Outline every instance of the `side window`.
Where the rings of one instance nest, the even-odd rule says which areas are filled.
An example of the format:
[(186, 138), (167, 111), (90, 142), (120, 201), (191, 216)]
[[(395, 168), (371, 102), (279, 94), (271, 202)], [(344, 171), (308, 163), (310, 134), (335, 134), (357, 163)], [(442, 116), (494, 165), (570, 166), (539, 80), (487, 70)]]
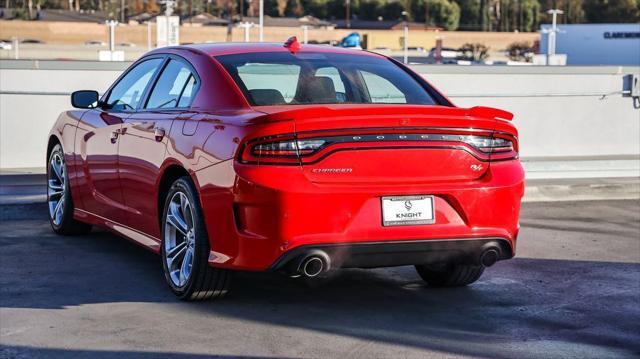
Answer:
[(192, 73), (188, 80), (181, 96), (178, 103), (178, 107), (187, 107), (191, 104), (193, 97), (195, 94), (195, 90), (197, 85), (197, 81), (194, 75)]
[(135, 110), (138, 106), (143, 95), (144, 91), (156, 70), (163, 60), (157, 58), (144, 61), (128, 72), (112, 89), (106, 101), (109, 108), (117, 111), (130, 110)]
[(335, 67), (324, 67), (318, 69), (315, 74), (316, 77), (325, 77), (329, 78), (333, 82), (336, 94), (336, 97), (339, 102), (346, 102), (345, 86), (340, 75), (338, 71)]
[(170, 60), (162, 72), (152, 91), (146, 106), (145, 107), (150, 109), (159, 108), (166, 108), (187, 107), (190, 105), (196, 83), (195, 78), (188, 66), (180, 61)]
[(394, 104), (407, 103), (404, 93), (388, 80), (378, 75), (364, 71), (360, 71), (361, 74), (367, 88), (372, 103), (392, 103)]

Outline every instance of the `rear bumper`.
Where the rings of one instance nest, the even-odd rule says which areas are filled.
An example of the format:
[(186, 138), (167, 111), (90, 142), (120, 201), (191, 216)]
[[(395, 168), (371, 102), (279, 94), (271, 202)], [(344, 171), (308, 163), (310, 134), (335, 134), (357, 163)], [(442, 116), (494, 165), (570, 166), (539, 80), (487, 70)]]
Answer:
[(471, 238), (466, 239), (423, 240), (415, 241), (397, 241), (303, 245), (285, 253), (271, 266), (271, 270), (287, 270), (294, 267), (306, 257), (317, 255), (327, 259), (328, 263), (326, 264), (329, 269), (342, 268), (367, 268), (444, 263), (460, 263), (479, 264), (482, 253), (489, 249), (497, 249), (499, 261), (513, 257), (513, 252), (510, 242), (503, 238)]
[[(480, 179), (471, 181), (422, 183), (391, 185), (373, 183), (364, 185), (332, 184), (317, 184), (309, 181), (298, 166), (235, 166), (236, 177), (228, 179), (233, 185), (226, 188), (206, 185), (206, 180), (217, 177), (216, 166), (200, 173), (202, 203), (211, 244), (210, 265), (223, 268), (261, 271), (278, 268), (287, 260), (313, 249), (321, 249), (327, 252), (335, 267), (372, 267), (417, 264), (450, 258), (454, 260), (466, 260), (488, 241), (496, 241), (503, 250), (500, 259), (510, 258), (515, 254), (521, 198), (524, 192), (524, 172), (518, 160), (492, 163), (487, 174)], [(386, 227), (382, 225), (381, 196), (420, 195), (434, 196), (436, 220), (434, 224)]]

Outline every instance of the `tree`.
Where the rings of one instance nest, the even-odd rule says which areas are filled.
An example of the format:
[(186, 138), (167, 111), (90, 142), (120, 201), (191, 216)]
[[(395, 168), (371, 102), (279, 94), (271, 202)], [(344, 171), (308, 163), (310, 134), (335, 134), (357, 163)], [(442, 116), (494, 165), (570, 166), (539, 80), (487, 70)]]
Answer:
[(510, 60), (517, 61), (529, 61), (535, 52), (534, 45), (526, 41), (521, 42), (515, 42), (508, 45), (506, 51), (507, 51), (507, 55)]
[(425, 0), (415, 1), (413, 12), (415, 15), (414, 20), (420, 22), (424, 22), (428, 26), (434, 27), (436, 26), (445, 28), (447, 30), (457, 30), (460, 19), (460, 8), (455, 1), (445, 0), (426, 0), (426, 6), (428, 6), (428, 19), (425, 19)]
[(481, 43), (465, 43), (458, 49), (462, 54), (462, 58), (466, 60), (471, 61), (479, 62), (488, 59), (489, 55), (489, 47)]
[(328, 18), (328, 10), (327, 8), (328, 0), (302, 0), (301, 2), (302, 6), (306, 11), (307, 14), (318, 18)]
[(383, 9), (386, 4), (384, 0), (363, 0), (359, 2), (359, 6), (356, 13), (360, 19), (367, 20), (378, 20), (378, 16), (382, 16), (384, 20), (385, 18), (383, 14)]
[(284, 16), (287, 9), (288, 1), (286, 0), (277, 0), (277, 10), (279, 18)]
[(459, 5), (460, 9), (460, 16), (459, 29), (464, 30), (481, 30), (481, 0), (457, 0), (457, 4)]
[(635, 0), (591, 0), (586, 2), (584, 6), (587, 20), (594, 23), (617, 23), (636, 22), (640, 21), (640, 4)]
[[(561, 23), (571, 24), (584, 22), (585, 16), (584, 5), (585, 1), (581, 0), (541, 0), (541, 20), (545, 23), (550, 23), (552, 20), (550, 15), (546, 13), (546, 10), (551, 9), (559, 9), (564, 11), (564, 14), (557, 19)], [(590, 0), (585, 3), (591, 2)]]
[(522, 8), (520, 18), (520, 25), (519, 30), (521, 31), (530, 32), (538, 30), (540, 19), (539, 21), (540, 5), (537, 0), (522, 0), (521, 5)]

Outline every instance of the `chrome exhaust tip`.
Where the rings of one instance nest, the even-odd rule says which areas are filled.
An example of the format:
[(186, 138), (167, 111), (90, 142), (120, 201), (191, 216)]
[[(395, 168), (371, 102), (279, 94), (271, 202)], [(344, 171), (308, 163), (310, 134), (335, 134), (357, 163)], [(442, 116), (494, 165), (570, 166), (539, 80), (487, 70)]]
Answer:
[(302, 275), (308, 278), (312, 278), (318, 276), (323, 272), (325, 267), (324, 262), (320, 257), (316, 256), (311, 256), (304, 260), (301, 264), (300, 270)]
[(295, 278), (301, 277), (308, 278), (314, 278), (320, 276), (323, 272), (327, 272), (331, 266), (331, 260), (326, 252), (319, 250), (312, 250), (297, 257), (286, 265), (286, 272), (290, 277)]

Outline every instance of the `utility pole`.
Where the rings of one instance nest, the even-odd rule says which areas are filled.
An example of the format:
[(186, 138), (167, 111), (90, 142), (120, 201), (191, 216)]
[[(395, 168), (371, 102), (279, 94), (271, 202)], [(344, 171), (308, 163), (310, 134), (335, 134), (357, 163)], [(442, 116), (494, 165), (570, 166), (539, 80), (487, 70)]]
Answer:
[(351, 24), (350, 19), (351, 15), (350, 14), (351, 1), (350, 0), (346, 0), (345, 8), (346, 14), (345, 13), (346, 28), (351, 28)]

